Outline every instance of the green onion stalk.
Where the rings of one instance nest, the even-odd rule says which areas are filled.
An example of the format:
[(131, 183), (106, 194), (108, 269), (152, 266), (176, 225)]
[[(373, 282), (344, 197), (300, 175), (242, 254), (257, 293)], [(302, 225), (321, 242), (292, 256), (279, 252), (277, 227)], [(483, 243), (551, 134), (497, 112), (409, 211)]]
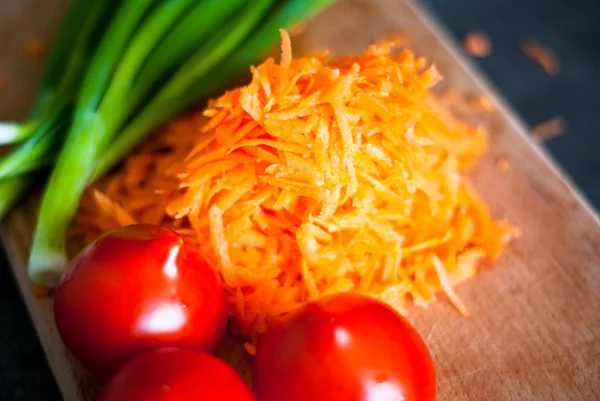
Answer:
[(4, 135), (5, 142), (0, 138), (0, 143), (12, 143), (20, 141), (10, 152), (0, 159), (0, 185), (3, 189), (0, 211), (1, 220), (9, 210), (7, 205), (13, 205), (26, 196), (33, 185), (16, 185), (13, 180), (8, 180), (10, 185), (4, 183), (5, 179), (20, 176), (23, 181), (40, 175), (22, 174), (32, 172), (51, 164), (63, 141), (65, 128), (70, 121), (72, 106), (82, 80), (97, 38), (112, 17), (117, 1), (108, 2), (102, 1), (91, 2), (82, 0), (74, 0), (69, 10), (53, 46), (50, 58), (46, 66), (36, 101), (28, 121), (22, 124), (8, 123), (0, 123), (0, 137)]
[(18, 146), (0, 160), (0, 180), (36, 170), (45, 165), (40, 164), (40, 160), (52, 160), (51, 154), (60, 150), (60, 132), (59, 125), (61, 120), (59, 115), (55, 115), (50, 118), (45, 119), (36, 133)]
[(36, 99), (34, 104), (30, 113), (30, 119), (40, 115), (42, 110), (46, 109), (53, 98), (58, 87), (61, 83), (65, 75), (65, 61), (70, 59), (72, 54), (77, 52), (73, 50), (73, 38), (80, 38), (90, 32), (91, 21), (102, 15), (98, 9), (98, 5), (93, 5), (87, 0), (73, 0), (70, 5), (66, 14), (61, 24), (57, 35), (55, 39), (47, 62), (44, 71)]
[(18, 143), (29, 137), (36, 129), (38, 125), (37, 121), (28, 121), (23, 123), (11, 122), (4, 122), (0, 123), (0, 146), (13, 144)]
[(18, 143), (37, 133), (47, 125), (44, 120), (54, 118), (64, 104), (66, 99), (72, 97), (75, 83), (80, 81), (85, 63), (89, 57), (91, 43), (101, 27), (105, 24), (110, 16), (110, 10), (115, 7), (116, 1), (109, 8), (111, 2), (103, 1), (90, 2), (85, 0), (73, 0), (63, 21), (54, 43), (48, 60), (46, 64), (38, 92), (28, 120), (22, 123), (12, 122), (0, 122), (0, 146)]
[(54, 168), (51, 174), (43, 196), (29, 261), (29, 273), (32, 280), (41, 284), (55, 285), (67, 260), (65, 254), (66, 230), (73, 213), (86, 186), (85, 172), (92, 168), (98, 155), (98, 146), (104, 142), (104, 123), (99, 117), (97, 110), (113, 74), (124, 51), (147, 11), (151, 8), (155, 0), (125, 0), (110, 24), (90, 65), (83, 82), (76, 104), (71, 126)]
[(16, 176), (0, 180), (0, 216), (4, 216), (22, 199), (14, 195), (17, 194), (23, 194), (32, 190), (39, 181), (34, 174), (28, 174), (23, 176)]
[(41, 112), (46, 109), (51, 102), (65, 74), (65, 60), (69, 59), (72, 48), (71, 38), (79, 37), (86, 21), (89, 17), (90, 12), (93, 8), (84, 0), (73, 0), (61, 24), (44, 71), (38, 92), (28, 121), (22, 123), (12, 122), (6, 122), (0, 123), (0, 146), (19, 143), (35, 133), (40, 123), (38, 119)]
[(213, 32), (223, 25), (228, 25), (227, 19), (239, 11), (246, 4), (251, 0), (230, 0), (226, 1), (200, 0), (194, 8), (184, 16), (152, 53), (140, 72), (135, 83), (138, 101), (140, 97), (150, 94), (152, 89), (158, 86), (158, 90), (163, 82), (177, 70), (177, 68), (189, 58), (199, 46), (207, 40)]

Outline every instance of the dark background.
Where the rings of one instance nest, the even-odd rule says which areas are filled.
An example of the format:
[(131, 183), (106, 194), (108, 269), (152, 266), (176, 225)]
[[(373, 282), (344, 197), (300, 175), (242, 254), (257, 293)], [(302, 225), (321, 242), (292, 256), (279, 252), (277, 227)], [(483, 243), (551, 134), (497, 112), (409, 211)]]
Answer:
[[(493, 44), (493, 52), (488, 58), (476, 59), (477, 64), (530, 126), (559, 115), (566, 120), (568, 129), (565, 135), (547, 141), (544, 146), (558, 161), (596, 208), (600, 208), (600, 96), (600, 0), (424, 0), (437, 14), (439, 18), (459, 40), (469, 31), (480, 30), (488, 34)], [(4, 254), (0, 254), (0, 401), (60, 400), (61, 398), (11, 274)], [(536, 39), (555, 51), (561, 61), (561, 73), (552, 77), (523, 55), (519, 46), (520, 40), (529, 38)]]

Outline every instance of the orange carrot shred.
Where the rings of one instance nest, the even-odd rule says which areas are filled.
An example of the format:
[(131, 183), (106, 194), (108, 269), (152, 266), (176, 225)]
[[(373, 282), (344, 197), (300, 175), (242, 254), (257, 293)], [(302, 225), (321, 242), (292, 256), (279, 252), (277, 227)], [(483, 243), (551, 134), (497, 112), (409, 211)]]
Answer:
[(560, 64), (557, 56), (553, 51), (535, 40), (526, 40), (521, 43), (521, 49), (529, 58), (535, 62), (550, 75), (555, 75), (559, 73), (560, 69)]
[(484, 111), (488, 112), (493, 110), (493, 106), (490, 99), (485, 95), (481, 94), (480, 95), (470, 96), (467, 100), (468, 104), (472, 107)]
[(251, 355), (255, 355), (256, 353), (256, 346), (253, 344), (245, 341), (244, 346), (247, 352)]
[(33, 293), (36, 297), (40, 298), (44, 298), (50, 295), (51, 289), (48, 287), (35, 283), (34, 282), (33, 289)]
[(280, 32), (282, 38), (281, 47), (281, 67), (285, 69), (289, 68), (291, 64), (292, 60), (292, 55), (291, 40), (289, 35), (286, 30), (281, 29)]
[(493, 220), (486, 206), (463, 177), (486, 150), (487, 133), (458, 120), (429, 89), (441, 79), (439, 72), (411, 51), (394, 52), (393, 44), (372, 45), (361, 55), (335, 58), (316, 57), (292, 59), (290, 37), (282, 30), (281, 64), (271, 59), (251, 68), (252, 82), (210, 101), (206, 110), (177, 119), (134, 152), (119, 169), (96, 184), (84, 196), (74, 222), (73, 236), (83, 235), (85, 242), (127, 221), (156, 221), (181, 233), (195, 243), (224, 280), (231, 314), (231, 329), (249, 340), (245, 348), (252, 354), (256, 340), (269, 323), (309, 301), (333, 293), (351, 291), (372, 295), (404, 313), (407, 301), (426, 308), (441, 291), (465, 317), (469, 312), (452, 287), (476, 274), (482, 261), (495, 259), (516, 230), (506, 222)]
[(34, 37), (29, 39), (27, 43), (26, 48), (27, 53), (36, 58), (41, 58), (45, 53), (47, 49), (47, 45), (40, 37)]
[(484, 58), (491, 54), (492, 46), (491, 42), (489, 38), (485, 33), (477, 31), (467, 33), (464, 39), (464, 46), (467, 53), (473, 56)]
[(565, 133), (566, 127), (566, 123), (564, 119), (560, 117), (555, 117), (537, 124), (531, 130), (531, 134), (534, 139), (541, 141), (547, 140), (561, 135)]
[(512, 169), (512, 165), (508, 159), (504, 158), (500, 158), (496, 161), (496, 165), (499, 170), (503, 172), (506, 172)]

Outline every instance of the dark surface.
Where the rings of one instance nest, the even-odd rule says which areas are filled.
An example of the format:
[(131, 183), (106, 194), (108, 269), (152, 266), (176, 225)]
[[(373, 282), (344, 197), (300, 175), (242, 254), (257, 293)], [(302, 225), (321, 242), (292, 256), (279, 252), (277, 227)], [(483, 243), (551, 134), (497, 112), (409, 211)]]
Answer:
[[(566, 120), (568, 129), (567, 134), (547, 141), (545, 146), (596, 208), (600, 208), (600, 128), (598, 122), (600, 115), (600, 2), (596, 0), (426, 0), (434, 9), (442, 21), (457, 38), (461, 39), (468, 31), (481, 30), (488, 34), (493, 44), (493, 51), (490, 57), (476, 60), (491, 81), (528, 124), (533, 125), (556, 116), (561, 116)], [(536, 39), (553, 50), (561, 61), (561, 72), (556, 76), (551, 77), (520, 51), (520, 40), (530, 38)]]
[[(548, 141), (545, 146), (596, 207), (600, 207), (600, 132), (598, 121), (600, 113), (600, 0), (424, 0), (432, 6), (444, 24), (460, 39), (469, 31), (482, 30), (490, 36), (493, 44), (492, 56), (484, 59), (477, 59), (477, 63), (518, 113), (531, 125), (556, 116), (565, 117), (568, 127), (566, 135)], [(10, 272), (4, 255), (0, 255), (0, 401), (33, 400), (60, 400), (60, 395)], [(561, 62), (561, 73), (552, 78), (522, 54), (518, 43), (525, 38), (535, 38), (555, 51)]]
[(8, 263), (3, 253), (0, 256), (0, 400), (7, 401), (61, 400), (57, 386), (47, 364), (45, 357), (24, 304), (21, 300), (20, 295), (8, 266)]

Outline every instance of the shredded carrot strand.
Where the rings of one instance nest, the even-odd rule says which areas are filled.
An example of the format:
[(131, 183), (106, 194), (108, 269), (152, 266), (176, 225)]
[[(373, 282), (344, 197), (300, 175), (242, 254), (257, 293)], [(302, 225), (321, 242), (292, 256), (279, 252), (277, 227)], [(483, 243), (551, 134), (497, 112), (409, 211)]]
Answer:
[(561, 117), (555, 117), (540, 123), (531, 128), (531, 134), (533, 138), (540, 141), (544, 141), (561, 135), (565, 133), (566, 129), (566, 121)]
[(533, 40), (525, 40), (521, 42), (521, 48), (525, 55), (540, 66), (544, 71), (550, 75), (557, 75), (560, 71), (560, 62), (556, 54), (549, 48), (537, 41)]
[(492, 48), (492, 44), (490, 39), (485, 33), (478, 31), (470, 32), (465, 36), (463, 42), (465, 50), (471, 55), (478, 57), (486, 57), (490, 55)]

